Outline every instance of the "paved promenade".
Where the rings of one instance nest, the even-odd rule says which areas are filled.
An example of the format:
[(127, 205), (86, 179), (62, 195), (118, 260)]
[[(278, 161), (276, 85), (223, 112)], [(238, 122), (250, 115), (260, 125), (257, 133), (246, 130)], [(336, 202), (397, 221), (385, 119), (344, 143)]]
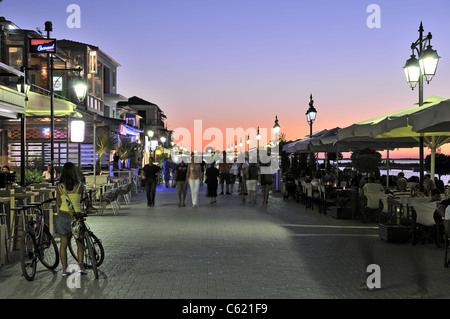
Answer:
[[(68, 288), (66, 278), (61, 276), (61, 266), (54, 272), (47, 270), (40, 264), (34, 282), (27, 282), (21, 275), (20, 264), (17, 260), (0, 268), (0, 298), (57, 298), (140, 299), (144, 298), (171, 299), (403, 299), (418, 291), (421, 285), (427, 289), (426, 299), (450, 299), (450, 269), (444, 268), (444, 249), (430, 244), (416, 246), (386, 243), (378, 238), (378, 230), (375, 224), (363, 224), (358, 221), (336, 219), (305, 208), (290, 198), (284, 202), (280, 193), (270, 197), (268, 204), (261, 204), (261, 196), (257, 204), (242, 204), (237, 194), (219, 196), (216, 205), (211, 206), (205, 196), (206, 186), (201, 186), (198, 207), (192, 209), (189, 192), (186, 207), (177, 207), (176, 189), (157, 188), (156, 207), (147, 207), (144, 192), (134, 197), (131, 206), (122, 205), (119, 215), (114, 215), (109, 207), (104, 216), (90, 216), (87, 222), (103, 242), (106, 258), (100, 269), (100, 279), (95, 281), (92, 274), (81, 276), (81, 288)], [(366, 280), (369, 274), (365, 270), (369, 264), (379, 264), (381, 272), (381, 288), (371, 291), (358, 289)]]

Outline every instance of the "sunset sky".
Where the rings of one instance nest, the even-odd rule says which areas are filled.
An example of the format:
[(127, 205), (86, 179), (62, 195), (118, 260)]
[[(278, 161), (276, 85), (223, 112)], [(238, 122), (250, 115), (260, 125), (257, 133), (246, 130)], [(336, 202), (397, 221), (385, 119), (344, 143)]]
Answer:
[[(166, 113), (169, 129), (186, 128), (192, 131), (194, 120), (202, 120), (202, 128), (218, 127), (225, 133), (225, 128), (271, 128), (277, 115), (283, 132), (288, 140), (296, 140), (310, 133), (305, 117), (311, 92), (318, 115), (312, 131), (342, 127), (411, 106), (418, 101), (418, 89), (412, 91), (406, 82), (402, 67), (411, 54), (410, 44), (417, 40), (420, 21), (424, 26), (426, 35), (430, 31), (433, 36), (432, 44), (441, 57), (436, 76), (424, 89), (424, 96), (450, 97), (450, 0), (419, 0), (320, 0), (312, 1), (290, 0), (144, 0), (135, 1), (79, 0), (3, 0), (0, 4), (0, 15), (24, 29), (44, 28), (44, 21), (53, 21), (52, 37), (83, 42), (97, 46), (121, 64), (118, 73), (118, 92), (126, 97), (137, 96), (156, 104)], [(73, 3), (81, 8), (81, 28), (69, 28), (66, 21), (70, 14), (66, 8)], [(366, 21), (375, 13), (367, 10), (370, 4), (376, 4), (380, 10), (379, 28), (370, 28)], [(391, 152), (390, 157), (418, 157), (418, 149)], [(442, 152), (450, 155), (450, 147), (443, 147)]]

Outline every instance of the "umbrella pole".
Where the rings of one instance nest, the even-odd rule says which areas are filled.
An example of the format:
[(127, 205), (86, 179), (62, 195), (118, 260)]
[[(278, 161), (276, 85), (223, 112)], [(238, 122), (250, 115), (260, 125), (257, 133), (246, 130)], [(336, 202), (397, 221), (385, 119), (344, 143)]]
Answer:
[(435, 174), (435, 163), (436, 145), (435, 136), (432, 136), (431, 139), (431, 166), (431, 177), (434, 182)]
[(386, 177), (387, 175), (386, 184), (386, 189), (390, 188), (389, 187), (389, 168), (390, 170), (389, 165), (389, 145), (387, 149), (386, 160)]
[(420, 136), (419, 141), (420, 161), (419, 159), (420, 173), (420, 191), (423, 192), (424, 190), (423, 181), (424, 183), (424, 163), (423, 159), (424, 159), (423, 140), (424, 140), (423, 136)]

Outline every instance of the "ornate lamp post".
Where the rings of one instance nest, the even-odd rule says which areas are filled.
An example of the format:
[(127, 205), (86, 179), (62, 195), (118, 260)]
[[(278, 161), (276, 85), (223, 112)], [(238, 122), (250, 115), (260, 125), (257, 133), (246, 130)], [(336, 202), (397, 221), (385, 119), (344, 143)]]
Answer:
[(310, 138), (312, 135), (312, 126), (314, 121), (315, 121), (317, 114), (317, 112), (313, 105), (314, 103), (312, 96), (312, 93), (310, 96), (309, 109), (307, 110), (306, 115), (307, 121), (310, 126)]
[[(433, 35), (429, 32), (425, 38), (423, 35), (424, 30), (421, 22), (418, 32), (419, 32), (419, 37), (411, 46), (412, 54), (403, 68), (407, 79), (407, 82), (413, 90), (419, 83), (419, 106), (423, 106), (423, 83), (424, 77), (428, 84), (435, 75), (440, 57), (437, 53), (437, 51), (433, 49), (430, 43)], [(424, 160), (423, 143), (423, 136), (419, 136), (420, 162), (419, 160), (420, 168), (420, 188), (423, 189), (424, 169), (423, 158)], [(434, 163), (432, 163), (432, 175), (434, 178)], [(416, 58), (416, 52), (419, 59)]]
[[(313, 123), (315, 120), (317, 115), (317, 111), (314, 107), (314, 101), (311, 93), (310, 97), (309, 108), (306, 113), (306, 115), (307, 121), (310, 127), (310, 137), (312, 137), (313, 131), (312, 126), (313, 128)], [(312, 175), (314, 163), (312, 154), (310, 154), (310, 165), (311, 175)]]
[(162, 142), (163, 152), (163, 159), (165, 155), (164, 153), (165, 151), (165, 146), (166, 138), (165, 136), (161, 136), (160, 138), (161, 144)]

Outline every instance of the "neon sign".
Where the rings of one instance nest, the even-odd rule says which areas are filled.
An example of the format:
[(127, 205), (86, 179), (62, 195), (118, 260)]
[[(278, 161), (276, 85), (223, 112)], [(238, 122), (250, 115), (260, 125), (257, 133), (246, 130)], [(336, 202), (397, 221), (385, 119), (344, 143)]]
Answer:
[(56, 53), (56, 39), (47, 39), (34, 38), (30, 39), (30, 45), (29, 47), (30, 53)]

